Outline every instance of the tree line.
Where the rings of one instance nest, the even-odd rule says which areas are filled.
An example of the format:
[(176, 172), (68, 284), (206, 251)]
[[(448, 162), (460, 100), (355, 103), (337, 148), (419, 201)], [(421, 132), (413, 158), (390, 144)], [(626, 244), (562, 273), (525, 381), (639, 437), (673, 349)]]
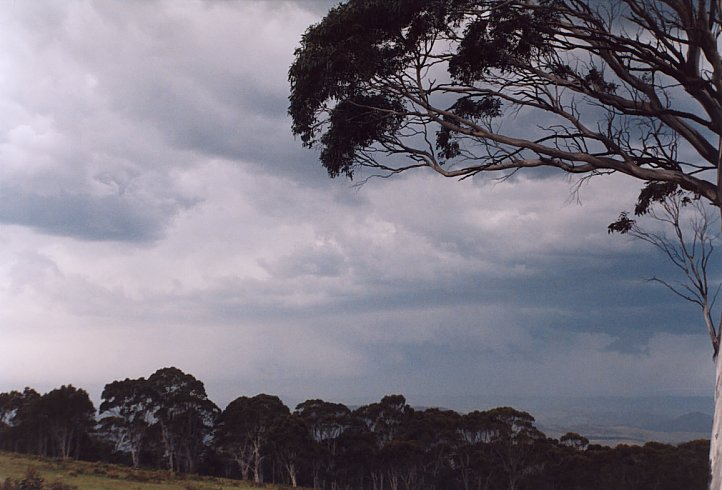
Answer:
[(707, 482), (709, 441), (694, 441), (675, 446), (658, 443), (614, 448), (593, 444), (577, 433), (568, 433), (557, 439), (547, 437), (535, 425), (531, 414), (508, 407), (462, 414), (438, 408), (413, 409), (402, 395), (389, 395), (376, 402), (353, 409), (342, 404), (315, 399), (305, 400), (292, 411), (276, 396), (266, 394), (236, 397), (223, 411), (208, 397), (201, 381), (175, 367), (159, 369), (149, 377), (108, 382), (103, 391), (97, 412), (86, 391), (67, 384), (42, 395), (31, 388), (0, 394), (0, 446), (2, 450), (67, 459), (73, 458), (169, 469), (173, 472), (198, 473), (325, 490), (524, 489), (705, 489)]

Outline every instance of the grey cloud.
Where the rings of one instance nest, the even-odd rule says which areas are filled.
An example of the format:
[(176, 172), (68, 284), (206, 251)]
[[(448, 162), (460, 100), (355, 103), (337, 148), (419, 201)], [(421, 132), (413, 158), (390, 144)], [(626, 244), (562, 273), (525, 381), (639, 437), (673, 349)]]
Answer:
[[(109, 46), (116, 54), (110, 58), (93, 53), (85, 56), (87, 67), (99, 80), (98, 87), (115, 111), (160, 130), (169, 145), (207, 155), (258, 162), (261, 170), (270, 172), (295, 171), (299, 158), (298, 145), (290, 135), (290, 122), (286, 117), (288, 88), (285, 82), (286, 66), (291, 60), (291, 50), (273, 53), (277, 59), (269, 59), (252, 45), (256, 42), (262, 42), (267, 51), (273, 51), (273, 42), (267, 39), (259, 40), (255, 31), (273, 36), (288, 36), (282, 29), (289, 26), (266, 27), (258, 23), (249, 24), (245, 19), (251, 14), (259, 15), (268, 14), (263, 4), (248, 4), (248, 9), (224, 4), (205, 12), (219, 11), (208, 16), (217, 20), (212, 26), (204, 19), (193, 25), (167, 2), (165, 8), (151, 16), (125, 17), (124, 23), (116, 28), (121, 36), (125, 31), (140, 30), (151, 39), (143, 39), (143, 45), (131, 37), (127, 45)], [(105, 18), (112, 14), (102, 7), (98, 13)], [(244, 29), (253, 31), (244, 35)]]
[(328, 277), (337, 277), (348, 270), (348, 262), (346, 257), (336, 248), (332, 246), (321, 246), (300, 249), (288, 255), (281, 257), (272, 262), (261, 260), (260, 264), (270, 273), (279, 279), (294, 278), (307, 276)]
[(178, 209), (191, 203), (164, 203), (156, 204), (144, 202), (136, 197), (118, 195), (96, 196), (85, 194), (76, 194), (62, 193), (48, 195), (22, 191), (12, 187), (3, 187), (0, 191), (0, 222), (11, 224), (27, 226), (46, 233), (77, 238), (82, 240), (107, 241), (150, 242), (159, 239), (162, 235), (162, 230)]

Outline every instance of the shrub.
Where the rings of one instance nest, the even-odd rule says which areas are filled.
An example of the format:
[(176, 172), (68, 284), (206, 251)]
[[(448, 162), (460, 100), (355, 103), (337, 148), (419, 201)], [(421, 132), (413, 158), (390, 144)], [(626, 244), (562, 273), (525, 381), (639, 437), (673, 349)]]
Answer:
[(26, 472), (25, 478), (17, 483), (17, 490), (42, 490), (44, 481), (37, 470), (33, 468), (29, 468)]

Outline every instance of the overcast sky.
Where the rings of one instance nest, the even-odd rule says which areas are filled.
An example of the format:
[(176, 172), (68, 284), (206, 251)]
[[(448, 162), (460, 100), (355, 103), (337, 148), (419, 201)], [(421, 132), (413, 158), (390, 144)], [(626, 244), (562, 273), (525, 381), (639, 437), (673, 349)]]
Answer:
[(403, 393), (415, 405), (470, 396), (496, 404), (511, 396), (709, 395), (712, 389), (711, 348), (698, 312), (646, 278), (672, 273), (656, 252), (625, 237), (607, 235), (606, 226), (624, 209), (632, 208), (640, 183), (621, 177), (596, 177), (574, 197), (574, 181), (564, 176), (522, 175), (503, 183), (480, 179), (457, 182), (421, 171), (391, 179), (373, 179), (359, 189), (344, 179), (329, 180), (314, 152), (302, 148), (289, 132), (287, 70), (304, 29), (321, 18), (330, 2), (64, 1), (21, 2), (0, 0), (0, 392), (31, 386), (43, 392), (67, 383), (86, 388), (97, 401), (104, 384), (121, 378), (147, 376), (162, 367), (175, 366), (203, 380), (211, 398), (222, 406), (237, 396), (267, 392), (293, 401), (316, 397), (348, 403), (377, 400), (387, 393)]

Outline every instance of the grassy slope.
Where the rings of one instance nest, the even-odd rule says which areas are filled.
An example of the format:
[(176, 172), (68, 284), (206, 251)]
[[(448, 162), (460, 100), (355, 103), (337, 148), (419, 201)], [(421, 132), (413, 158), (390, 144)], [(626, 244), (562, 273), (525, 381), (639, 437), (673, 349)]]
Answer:
[[(123, 466), (75, 461), (64, 461), (0, 452), (0, 484), (7, 478), (18, 480), (23, 479), (28, 469), (32, 468), (39, 472), (47, 485), (57, 480), (82, 490), (226, 490), (249, 489), (253, 487), (248, 483), (235, 480), (189, 476), (172, 477), (166, 471), (138, 470)], [(270, 490), (284, 488), (268, 484), (265, 488)]]

